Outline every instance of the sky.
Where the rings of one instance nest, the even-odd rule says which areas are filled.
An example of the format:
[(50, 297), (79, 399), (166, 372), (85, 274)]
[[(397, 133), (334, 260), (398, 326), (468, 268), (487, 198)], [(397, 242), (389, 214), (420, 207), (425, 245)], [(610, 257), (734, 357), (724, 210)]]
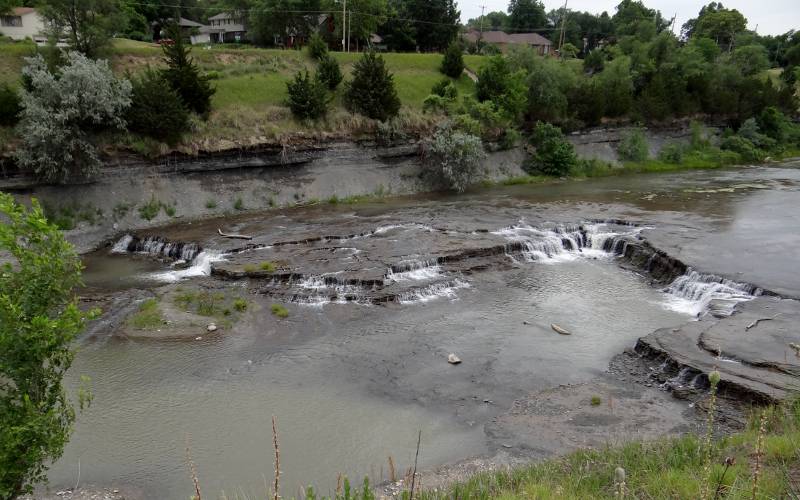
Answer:
[[(758, 33), (764, 35), (773, 35), (785, 33), (791, 29), (800, 29), (800, 0), (728, 0), (723, 2), (725, 7), (738, 9), (748, 20), (748, 29), (757, 29)], [(688, 19), (696, 16), (702, 6), (712, 0), (644, 0), (645, 6), (660, 10), (665, 19), (677, 14), (675, 29), (676, 35), (680, 30), (680, 26)], [(485, 5), (487, 13), (491, 11), (507, 11), (508, 0), (457, 0), (463, 22), (481, 15), (480, 5)], [(605, 10), (612, 16), (620, 0), (568, 0), (568, 9), (598, 13)], [(544, 0), (546, 11), (562, 7), (564, 2)]]

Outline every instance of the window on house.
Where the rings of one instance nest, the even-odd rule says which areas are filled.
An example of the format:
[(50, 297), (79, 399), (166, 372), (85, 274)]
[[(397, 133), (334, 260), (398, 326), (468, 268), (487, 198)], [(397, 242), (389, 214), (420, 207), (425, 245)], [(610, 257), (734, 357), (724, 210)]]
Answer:
[(6, 27), (22, 27), (22, 20), (21, 16), (2, 16), (0, 19), (0, 25)]

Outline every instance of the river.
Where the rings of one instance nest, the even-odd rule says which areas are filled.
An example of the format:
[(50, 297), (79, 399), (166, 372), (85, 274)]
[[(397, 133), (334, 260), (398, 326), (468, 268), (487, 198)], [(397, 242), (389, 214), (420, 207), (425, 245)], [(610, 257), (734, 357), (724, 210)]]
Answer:
[[(84, 337), (66, 383), (74, 389), (81, 374), (90, 376), (95, 400), (79, 417), (71, 442), (48, 476), (55, 489), (80, 483), (134, 485), (146, 498), (183, 499), (193, 492), (187, 461), (187, 446), (205, 494), (247, 497), (263, 496), (272, 478), (272, 416), (277, 417), (284, 496), (296, 494), (301, 486), (313, 484), (328, 493), (340, 473), (359, 481), (365, 475), (376, 481), (388, 478), (390, 455), (399, 471), (412, 465), (418, 431), (422, 431), (421, 469), (515, 447), (514, 436), (499, 435), (492, 423), (525, 394), (600, 378), (612, 357), (658, 328), (680, 325), (705, 312), (710, 302), (730, 305), (749, 298), (745, 282), (797, 295), (799, 279), (782, 271), (796, 261), (800, 224), (797, 201), (800, 173), (795, 163), (772, 166), (611, 178), (537, 186), (514, 186), (481, 190), (458, 196), (425, 195), (354, 205), (327, 205), (265, 212), (164, 227), (137, 235), (150, 255), (106, 248), (85, 257), (87, 295), (117, 304), (155, 295), (171, 323), (141, 336), (125, 324), (96, 328)], [(703, 272), (713, 272), (737, 281), (729, 289), (693, 288), (691, 293), (655, 283), (649, 275), (622, 265), (604, 243), (618, 237), (644, 238)], [(175, 308), (179, 296), (189, 291), (246, 299), (248, 310), (202, 321)], [(171, 242), (195, 242), (198, 248), (182, 246), (187, 265), (153, 258), (167, 253), (157, 236)], [(216, 229), (255, 236), (251, 242), (221, 238)], [(269, 312), (275, 302), (287, 306), (289, 316), (282, 320)], [(542, 450), (516, 447), (517, 456), (542, 456)], [(752, 252), (754, 233), (771, 258)], [(257, 267), (269, 260), (279, 270), (262, 274)], [(552, 322), (570, 330), (571, 336), (554, 333)], [(220, 324), (219, 332), (205, 332), (209, 320)], [(447, 363), (450, 352), (462, 359), (460, 366)]]

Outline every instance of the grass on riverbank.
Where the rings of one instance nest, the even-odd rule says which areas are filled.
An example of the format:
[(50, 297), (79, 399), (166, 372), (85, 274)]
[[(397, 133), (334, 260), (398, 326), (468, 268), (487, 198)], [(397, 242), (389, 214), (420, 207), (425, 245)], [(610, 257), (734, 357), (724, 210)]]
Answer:
[(153, 298), (146, 300), (140, 304), (137, 312), (132, 315), (128, 322), (131, 327), (140, 330), (152, 330), (158, 328), (163, 325), (164, 319), (157, 299)]
[[(706, 498), (732, 499), (755, 498), (797, 498), (800, 493), (800, 403), (796, 402), (783, 408), (768, 408), (755, 413), (745, 431), (712, 443), (710, 469), (706, 468), (706, 450), (702, 439), (692, 435), (649, 442), (636, 442), (621, 446), (595, 450), (582, 450), (561, 458), (514, 470), (478, 475), (468, 481), (437, 492), (425, 492), (415, 497), (421, 500), (431, 500), (479, 498), (522, 499), (675, 498), (703, 498), (706, 489)], [(616, 480), (618, 466), (625, 470), (624, 487)], [(765, 417), (764, 434), (758, 432), (761, 414)]]

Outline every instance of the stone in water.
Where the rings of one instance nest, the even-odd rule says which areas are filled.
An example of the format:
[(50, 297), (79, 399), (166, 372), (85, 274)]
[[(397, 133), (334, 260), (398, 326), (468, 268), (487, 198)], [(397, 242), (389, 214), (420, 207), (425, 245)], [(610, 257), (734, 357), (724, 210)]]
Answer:
[(450, 353), (448, 356), (448, 363), (455, 365), (456, 365), (461, 363), (461, 359), (454, 354), (455, 353)]
[(562, 335), (571, 335), (571, 332), (570, 332), (556, 324), (551, 324), (551, 328), (556, 332)]
[(212, 332), (216, 331), (217, 330), (217, 326), (213, 323), (212, 323), (207, 326), (207, 331)]

